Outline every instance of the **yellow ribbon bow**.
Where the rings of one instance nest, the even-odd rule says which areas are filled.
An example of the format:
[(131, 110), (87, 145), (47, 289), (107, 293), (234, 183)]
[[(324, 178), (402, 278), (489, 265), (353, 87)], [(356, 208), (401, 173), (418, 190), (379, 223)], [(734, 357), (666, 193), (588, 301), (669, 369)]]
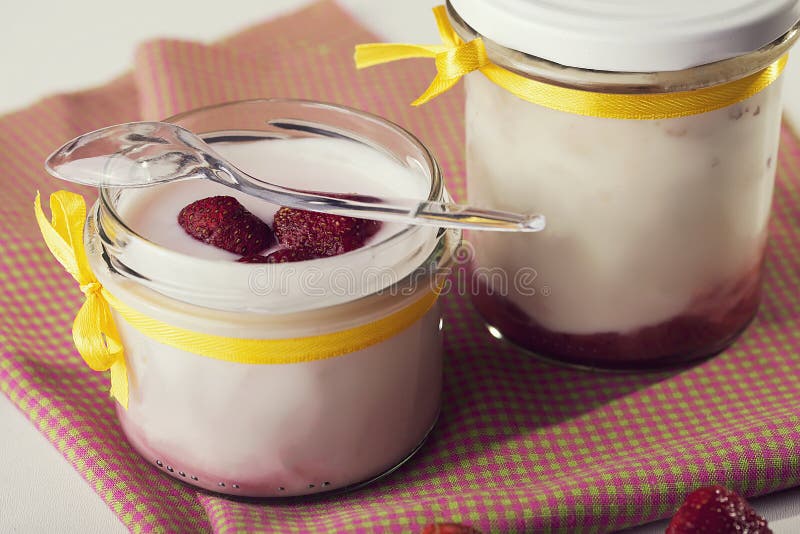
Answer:
[(72, 329), (73, 339), (78, 351), (88, 366), (95, 371), (111, 371), (111, 395), (127, 410), (129, 390), (127, 371), (122, 344), (108, 302), (109, 295), (93, 274), (88, 261), (83, 241), (83, 232), (86, 216), (86, 207), (82, 196), (66, 191), (59, 191), (50, 196), (50, 205), (52, 220), (48, 221), (42, 210), (40, 196), (37, 192), (34, 204), (36, 218), (43, 237), (51, 253), (76, 280), (85, 296), (85, 300), (75, 318)]
[(429, 45), (376, 43), (357, 45), (355, 55), (356, 66), (360, 69), (391, 61), (413, 58), (435, 58), (437, 74), (433, 81), (427, 89), (412, 105), (419, 106), (452, 88), (462, 77), (470, 72), (486, 67), (489, 63), (482, 40), (478, 38), (467, 43), (460, 38), (450, 24), (444, 6), (438, 6), (433, 10), (443, 45)]
[(439, 6), (433, 9), (443, 45), (427, 45), (376, 43), (357, 45), (355, 52), (356, 67), (360, 69), (398, 60), (413, 58), (435, 58), (437, 74), (430, 86), (413, 104), (418, 107), (453, 87), (464, 75), (478, 70), (491, 81), (519, 98), (544, 107), (573, 114), (605, 118), (643, 120), (667, 119), (700, 114), (731, 106), (756, 95), (778, 79), (787, 62), (787, 55), (783, 56), (764, 69), (740, 79), (709, 87), (687, 91), (663, 93), (621, 94), (594, 92), (553, 85), (528, 78), (505, 69), (488, 60), (483, 40), (478, 38), (466, 43), (456, 33), (450, 24), (445, 6)]

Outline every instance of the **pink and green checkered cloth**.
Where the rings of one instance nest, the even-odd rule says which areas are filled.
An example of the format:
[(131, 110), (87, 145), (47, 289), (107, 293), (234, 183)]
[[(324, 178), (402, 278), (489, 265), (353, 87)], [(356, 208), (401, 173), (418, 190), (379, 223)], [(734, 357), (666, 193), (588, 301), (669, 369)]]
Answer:
[(431, 63), (412, 61), (355, 72), (351, 59), (354, 44), (376, 40), (329, 1), (282, 19), (257, 26), (213, 46), (162, 39), (140, 47), (133, 72), (99, 89), (48, 98), (27, 109), (0, 118), (0, 293), (1, 319), (0, 389), (69, 461), (133, 532), (418, 532), (424, 524), (440, 520), (469, 523), (487, 532), (604, 532), (669, 516), (692, 488), (711, 483), (725, 484), (751, 497), (800, 484), (800, 145), (788, 128), (783, 131), (764, 302), (757, 320), (734, 346), (716, 358), (681, 372), (634, 375), (598, 374), (548, 366), (488, 336), (466, 298), (450, 294), (445, 300), (447, 347), (442, 417), (428, 444), (409, 464), (382, 482), (352, 494), (292, 502), (257, 502), (224, 499), (165, 477), (133, 451), (123, 437), (107, 392), (107, 377), (88, 370), (73, 347), (69, 327), (83, 296), (45, 248), (33, 219), (32, 200), (38, 188), (45, 195), (61, 187), (42, 171), (43, 159), (59, 144), (80, 133), (113, 123), (161, 118), (186, 109), (233, 99), (276, 96), (319, 99), (350, 105), (384, 115), (417, 133), (437, 153), (454, 196), (463, 198), (463, 95), (457, 89), (419, 109), (407, 105), (434, 76)]

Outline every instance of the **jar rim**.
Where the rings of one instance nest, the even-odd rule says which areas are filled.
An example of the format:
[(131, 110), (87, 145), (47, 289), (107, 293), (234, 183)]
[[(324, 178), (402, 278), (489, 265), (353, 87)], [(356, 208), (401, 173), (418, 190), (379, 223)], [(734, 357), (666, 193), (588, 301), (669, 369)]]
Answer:
[(478, 32), (463, 19), (453, 6), (451, 1), (447, 0), (446, 7), (451, 24), (461, 39), (468, 42), (479, 37), (483, 40), (488, 58), (494, 63), (512, 72), (531, 79), (557, 86), (600, 93), (625, 94), (670, 93), (699, 89), (738, 80), (755, 73), (771, 64), (787, 53), (800, 36), (800, 21), (795, 22), (789, 30), (774, 41), (754, 51), (734, 57), (680, 70), (669, 71), (629, 72), (588, 69), (564, 65), (504, 46)]
[[(329, 268), (338, 257), (317, 259), (304, 262), (269, 264), (248, 264), (201, 258), (172, 250), (141, 235), (131, 227), (117, 209), (116, 202), (120, 188), (100, 188), (95, 221), (103, 248), (105, 264), (119, 274), (169, 297), (192, 304), (181, 296), (187, 295), (188, 288), (181, 286), (179, 276), (169, 283), (163, 283), (143, 270), (143, 265), (131, 262), (131, 256), (123, 253), (123, 247), (133, 248), (161, 258), (171, 258), (184, 267), (193, 264), (211, 267), (230, 266), (244, 274), (258, 269), (277, 272), (312, 266), (322, 269)], [(370, 125), (376, 125), (413, 149), (420, 158), (414, 162), (420, 165), (430, 183), (427, 200), (436, 201), (449, 200), (439, 165), (429, 148), (412, 133), (394, 122), (374, 114), (346, 106), (313, 100), (280, 98), (263, 98), (232, 101), (193, 109), (168, 117), (165, 122), (178, 122), (196, 115), (212, 112), (224, 112), (234, 107), (253, 106), (260, 108), (302, 108), (305, 112), (319, 110), (352, 118)], [(355, 260), (358, 255), (378, 257), (412, 239), (426, 240), (425, 231), (434, 236), (434, 242), (439, 242), (449, 231), (443, 228), (408, 225), (378, 241), (367, 244), (363, 247), (345, 254)], [(307, 299), (302, 305), (268, 304), (264, 306), (250, 304), (245, 311), (301, 311), (318, 307)], [(366, 294), (355, 294), (324, 306), (355, 301), (387, 288), (381, 287)], [(432, 249), (415, 268), (425, 265), (440, 247), (432, 245)], [(217, 297), (230, 304), (236, 297), (225, 289)], [(397, 284), (408, 278), (407, 274), (399, 277), (389, 286)], [(365, 143), (372, 148), (380, 148), (378, 143)], [(113, 262), (108, 256), (109, 251), (115, 257)], [(361, 137), (350, 140), (365, 141)], [(217, 308), (210, 304), (206, 307)]]
[[(268, 103), (285, 103), (341, 110), (374, 120), (382, 123), (407, 139), (422, 152), (431, 173), (431, 185), (427, 200), (434, 201), (441, 199), (444, 191), (444, 182), (438, 162), (425, 144), (409, 131), (392, 121), (378, 115), (351, 107), (342, 105), (307, 99), (273, 98), (261, 98), (259, 99), (245, 99), (225, 102), (191, 109), (171, 116), (162, 120), (165, 122), (174, 123), (191, 116), (213, 110), (219, 110), (244, 104)], [(108, 192), (116, 188), (101, 187), (99, 196), (105, 209), (132, 235), (145, 240), (147, 239), (128, 226), (119, 214), (108, 196)], [(365, 245), (364, 249), (390, 240), (396, 236), (419, 227), (410, 225), (379, 243)]]

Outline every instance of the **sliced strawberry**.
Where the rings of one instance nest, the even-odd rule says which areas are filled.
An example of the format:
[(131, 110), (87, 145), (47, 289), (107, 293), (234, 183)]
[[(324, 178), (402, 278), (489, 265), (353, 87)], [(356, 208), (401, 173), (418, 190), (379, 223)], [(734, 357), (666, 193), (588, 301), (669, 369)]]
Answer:
[[(314, 212), (283, 207), (276, 213), (273, 226), (279, 243), (289, 248), (306, 248), (319, 257), (333, 256), (345, 253), (363, 246), (368, 238), (376, 234), (383, 223), (376, 221)], [(336, 195), (344, 198), (365, 199), (370, 197), (360, 197), (356, 195)]]
[(244, 263), (283, 263), (304, 261), (318, 258), (319, 256), (315, 254), (310, 250), (306, 248), (298, 248), (296, 249), (284, 248), (275, 251), (266, 256), (262, 255), (253, 255), (240, 258), (237, 262)]
[(741, 533), (756, 534), (772, 534), (765, 519), (758, 515), (744, 498), (722, 486), (709, 486), (698, 489), (689, 494), (683, 504), (672, 519), (665, 534), (700, 534), (704, 533), (713, 534)]
[(201, 241), (230, 252), (244, 256), (254, 255), (264, 250), (274, 243), (274, 236), (268, 225), (250, 212), (233, 197), (227, 196), (215, 196), (205, 198), (192, 203), (182, 209), (178, 216), (178, 223), (189, 235)]

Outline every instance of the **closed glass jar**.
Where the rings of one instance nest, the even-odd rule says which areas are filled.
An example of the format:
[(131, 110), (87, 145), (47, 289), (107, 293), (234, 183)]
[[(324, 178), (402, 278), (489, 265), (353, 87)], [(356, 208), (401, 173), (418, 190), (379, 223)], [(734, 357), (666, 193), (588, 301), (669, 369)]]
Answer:
[[(584, 366), (617, 369), (663, 368), (712, 355), (729, 345), (757, 313), (780, 134), (782, 103), (780, 77), (751, 97), (718, 109), (672, 118), (618, 118), (587, 115), (535, 104), (519, 97), (475, 71), (466, 77), (466, 143), (468, 198), (472, 204), (522, 212), (542, 212), (548, 219), (546, 231), (533, 235), (473, 233), (468, 237), (474, 246), (474, 303), (494, 333), (549, 359)], [(784, 56), (797, 37), (796, 17), (784, 14), (784, 30), (758, 49), (678, 70), (669, 56), (654, 58), (655, 68), (647, 68), (647, 59), (633, 54), (593, 68), (558, 63), (499, 44), (525, 41), (515, 26), (505, 30), (488, 24), (488, 36), (472, 27), (487, 3), (480, 0), (455, 0), (447, 5), (451, 24), (465, 43), (482, 37), (490, 61), (522, 77), (554, 86), (602, 95), (675, 94), (718, 87), (760, 72)], [(511, 282), (518, 272), (533, 269), (525, 286), (494, 287), (489, 273), (500, 269)], [(575, 46), (573, 55), (598, 64), (611, 48), (600, 41), (594, 55)], [(508, 5), (527, 4), (517, 0)]]
[[(331, 337), (354, 329), (368, 336), (379, 322), (406, 321), (407, 326), (383, 325), (390, 333), (364, 346), (361, 336), (352, 336), (352, 348), (318, 358), (314, 350), (300, 355), (301, 361), (278, 363), (242, 362), (210, 357), (161, 342), (115, 308), (114, 317), (124, 348), (130, 390), (127, 409), (117, 406), (122, 428), (135, 449), (149, 462), (169, 476), (209, 490), (243, 496), (285, 497), (352, 488), (391, 471), (417, 450), (435, 423), (441, 401), (442, 316), (437, 301), (437, 275), (445, 269), (461, 236), (453, 230), (398, 225), (397, 231), (342, 256), (281, 264), (250, 264), (199, 258), (164, 246), (133, 231), (126, 207), (139, 191), (104, 189), (90, 214), (85, 239), (90, 264), (101, 285), (128, 309), (176, 329), (252, 342)], [(266, 100), (239, 102), (196, 110), (168, 119), (199, 134), (212, 144), (276, 140), (333, 139), (375, 152), (403, 168), (414, 189), (435, 200), (448, 200), (437, 163), (427, 149), (410, 134), (383, 119), (342, 107), (305, 101)]]

